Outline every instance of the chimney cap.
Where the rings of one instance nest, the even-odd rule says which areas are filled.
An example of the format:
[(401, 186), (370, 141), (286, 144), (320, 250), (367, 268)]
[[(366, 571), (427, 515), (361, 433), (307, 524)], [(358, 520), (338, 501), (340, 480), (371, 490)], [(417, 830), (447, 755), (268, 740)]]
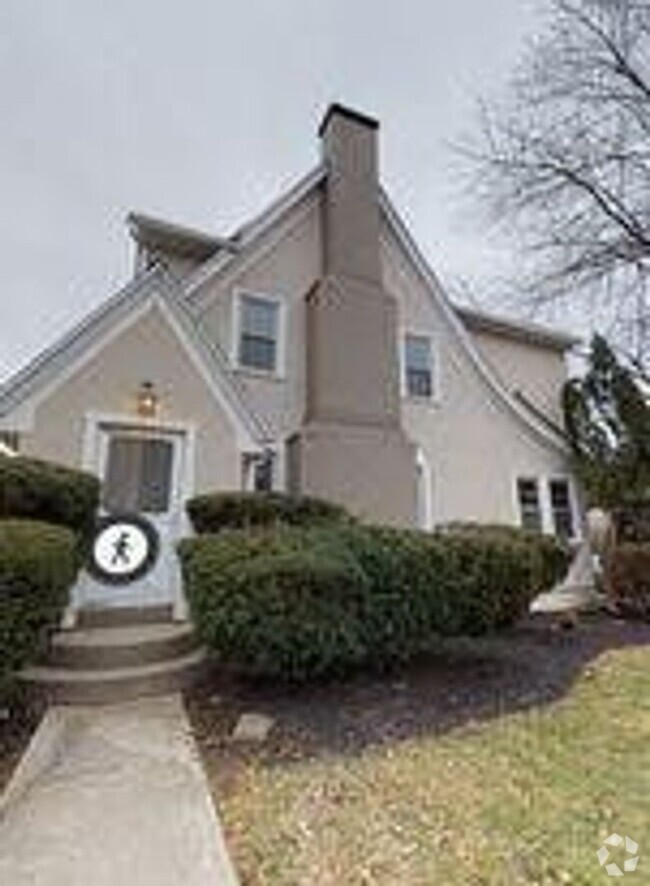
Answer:
[(335, 102), (330, 104), (323, 118), (318, 130), (319, 137), (322, 137), (332, 117), (336, 115), (344, 117), (354, 122), (373, 129), (379, 129), (379, 122), (377, 119), (339, 103)]

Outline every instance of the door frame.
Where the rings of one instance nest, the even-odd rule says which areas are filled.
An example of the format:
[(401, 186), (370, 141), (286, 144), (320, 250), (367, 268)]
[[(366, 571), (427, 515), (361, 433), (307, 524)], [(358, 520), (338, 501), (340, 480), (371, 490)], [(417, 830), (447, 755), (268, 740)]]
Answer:
[[(105, 470), (110, 433), (122, 431), (135, 434), (172, 439), (174, 443), (173, 493), (174, 497), (170, 514), (176, 511), (180, 537), (193, 534), (184, 505), (194, 492), (195, 471), (196, 425), (189, 422), (153, 419), (147, 419), (131, 414), (97, 412), (91, 411), (84, 414), (84, 427), (82, 447), (82, 468), (103, 480)], [(174, 618), (181, 620), (187, 618), (187, 605), (180, 582), (172, 601)]]

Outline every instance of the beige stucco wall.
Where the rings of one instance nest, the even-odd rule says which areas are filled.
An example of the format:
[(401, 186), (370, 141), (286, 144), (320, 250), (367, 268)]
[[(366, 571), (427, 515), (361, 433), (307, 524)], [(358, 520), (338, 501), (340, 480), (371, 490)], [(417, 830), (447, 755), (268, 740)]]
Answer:
[[(401, 399), (401, 418), (408, 437), (422, 452), (428, 468), (428, 482), (434, 523), (460, 519), (517, 522), (515, 477), (567, 475), (566, 456), (534, 434), (500, 401), (469, 359), (444, 314), (385, 223), (381, 221), (383, 287), (396, 302), (400, 345), (404, 331), (429, 333), (435, 342), (438, 395), (433, 402), (422, 403)], [(190, 422), (197, 426), (195, 484), (197, 490), (240, 488), (240, 456), (233, 426), (199, 375), (161, 312), (155, 307), (100, 350), (35, 408), (33, 430), (23, 436), (22, 447), (28, 453), (74, 465), (82, 464), (85, 413), (90, 412), (134, 414), (134, 392), (143, 380), (152, 380), (162, 395), (162, 418), (167, 421)], [(306, 296), (323, 274), (320, 202), (312, 194), (279, 223), (250, 254), (213, 278), (194, 294), (192, 302), (205, 334), (212, 338), (230, 359), (233, 349), (233, 306), (239, 291), (266, 293), (281, 298), (284, 308), (284, 364), (280, 376), (271, 378), (241, 370), (236, 373), (251, 406), (274, 431), (280, 453), (287, 437), (300, 427), (305, 411)], [(473, 333), (475, 342), (508, 389), (519, 387), (550, 413), (557, 410), (555, 397), (565, 373), (558, 352), (512, 342), (488, 333)], [(395, 498), (394, 479), (381, 472), (377, 491)], [(349, 467), (356, 471), (362, 464), (354, 461), (365, 448), (357, 446)], [(363, 360), (363, 334), (359, 333), (357, 359)], [(284, 480), (280, 461), (279, 484)]]
[(194, 472), (196, 489), (240, 488), (240, 460), (232, 423), (217, 403), (159, 308), (154, 305), (142, 316), (93, 354), (91, 359), (45, 397), (35, 409), (32, 432), (24, 434), (22, 448), (25, 453), (75, 466), (83, 465), (84, 416), (91, 412), (135, 417), (135, 393), (143, 380), (152, 381), (161, 397), (160, 420), (166, 423), (189, 423), (195, 426), (196, 438)]
[(246, 291), (279, 297), (282, 301), (284, 317), (284, 363), (281, 373), (275, 377), (234, 368), (253, 409), (265, 417), (270, 427), (282, 438), (296, 429), (303, 417), (305, 394), (305, 297), (322, 274), (321, 225), (320, 200), (312, 197), (300, 204), (275, 228), (261, 240), (250, 257), (239, 263), (235, 272), (226, 272), (198, 290), (195, 296), (200, 321), (206, 334), (219, 344), (230, 360), (233, 356), (234, 311), (237, 294)]
[(533, 343), (516, 341), (505, 335), (483, 330), (472, 330), (471, 335), (478, 349), (487, 361), (506, 389), (512, 391), (520, 389), (533, 404), (557, 423), (562, 422), (561, 403), (561, 393), (562, 387), (567, 378), (567, 366), (562, 352), (554, 349)]
[[(437, 395), (431, 403), (402, 399), (402, 414), (406, 432), (421, 450), (427, 463), (433, 523), (442, 523), (454, 520), (472, 520), (516, 523), (518, 519), (515, 486), (517, 476), (537, 476), (543, 481), (550, 476), (564, 476), (569, 471), (565, 456), (558, 450), (544, 443), (517, 418), (494, 393), (472, 363), (439, 305), (432, 300), (425, 285), (388, 229), (384, 226), (382, 255), (386, 288), (397, 298), (401, 334), (410, 331), (432, 335), (435, 352)], [(535, 381), (535, 359), (527, 360), (527, 353), (522, 353), (522, 360), (531, 381)]]

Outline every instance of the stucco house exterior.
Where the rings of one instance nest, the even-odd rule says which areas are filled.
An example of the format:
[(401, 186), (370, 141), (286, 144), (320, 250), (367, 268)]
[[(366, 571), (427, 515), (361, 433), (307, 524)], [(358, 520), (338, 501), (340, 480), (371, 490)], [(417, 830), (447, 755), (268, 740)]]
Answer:
[[(307, 493), (340, 501), (365, 519), (425, 529), (454, 520), (521, 524), (573, 536), (578, 532), (577, 494), (562, 437), (559, 395), (566, 374), (565, 355), (575, 340), (562, 333), (452, 305), (379, 181), (377, 121), (334, 104), (320, 126), (321, 162), (291, 190), (229, 238), (220, 238), (134, 213), (127, 219), (136, 254), (134, 277), (71, 332), (7, 382), (0, 391), (0, 430), (6, 443), (23, 453), (94, 471), (103, 479), (103, 508), (147, 513), (168, 544), (188, 530), (183, 504), (193, 494), (204, 491), (267, 488)], [(169, 592), (176, 579), (158, 572), (141, 593), (140, 603)], [(79, 589), (79, 601), (100, 599), (105, 590)], [(174, 570), (171, 557), (160, 569)]]

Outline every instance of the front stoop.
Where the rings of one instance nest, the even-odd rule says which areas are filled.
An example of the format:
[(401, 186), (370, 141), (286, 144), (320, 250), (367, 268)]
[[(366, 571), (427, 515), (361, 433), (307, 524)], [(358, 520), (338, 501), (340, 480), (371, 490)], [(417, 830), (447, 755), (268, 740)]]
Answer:
[(114, 612), (106, 611), (106, 617), (95, 611), (90, 618), (79, 618), (80, 627), (59, 632), (54, 636), (49, 654), (43, 664), (26, 668), (21, 675), (22, 680), (54, 704), (103, 704), (137, 699), (143, 697), (171, 693), (187, 687), (199, 677), (205, 663), (205, 652), (199, 648), (191, 624), (151, 619), (148, 613), (134, 611), (116, 618)]

